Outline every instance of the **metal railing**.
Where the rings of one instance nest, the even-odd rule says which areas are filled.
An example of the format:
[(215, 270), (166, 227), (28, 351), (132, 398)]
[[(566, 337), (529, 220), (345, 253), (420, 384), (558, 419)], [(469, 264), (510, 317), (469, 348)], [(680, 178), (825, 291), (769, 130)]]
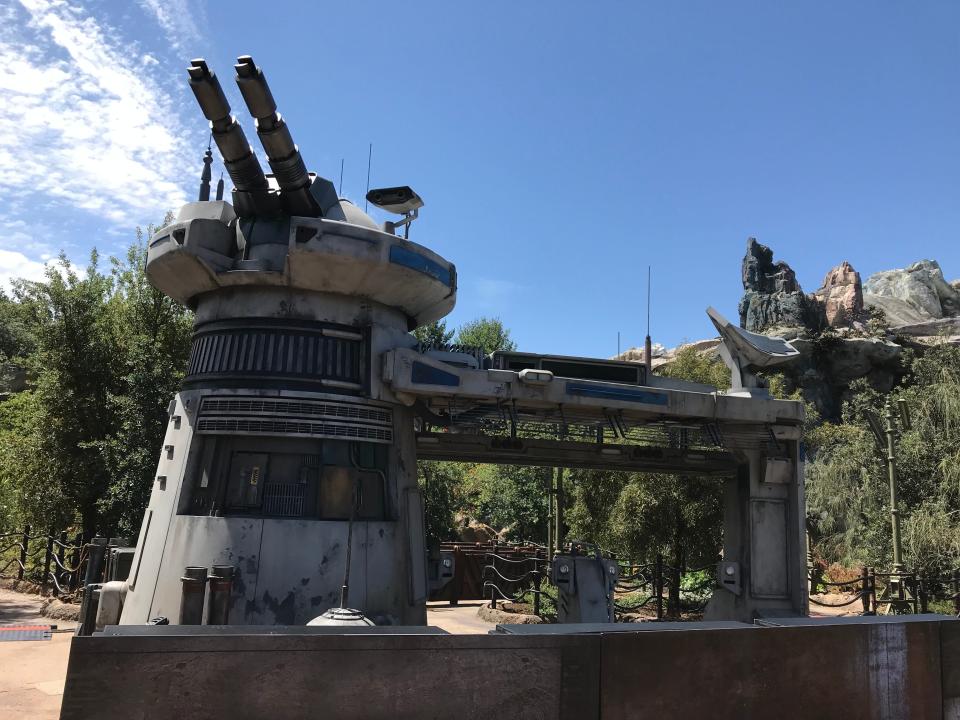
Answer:
[[(659, 554), (653, 563), (619, 562), (620, 572), (615, 590), (614, 608), (618, 616), (635, 612), (654, 604), (656, 619), (679, 618), (686, 614), (702, 613), (716, 586), (715, 565), (699, 568), (679, 568), (666, 564)], [(555, 594), (550, 591), (548, 562), (545, 557), (512, 558), (488, 552), (488, 562), (483, 571), (483, 585), (484, 597), (489, 599), (489, 607), (496, 608), (498, 602), (532, 603), (534, 615), (544, 617), (550, 614), (543, 598), (555, 601)], [(638, 594), (646, 594), (640, 601), (631, 603), (628, 598)]]
[(533, 615), (540, 616), (542, 607), (543, 582), (549, 575), (545, 558), (537, 556), (515, 558), (507, 557), (492, 552), (487, 554), (488, 563), (483, 570), (483, 587), (484, 595), (489, 596), (491, 608), (496, 609), (498, 600), (525, 604), (527, 594), (533, 594)]
[[(914, 571), (884, 572), (871, 567), (862, 567), (858, 578), (844, 581), (830, 582), (824, 580), (820, 571), (812, 570), (809, 575), (811, 605), (826, 608), (840, 608), (852, 606), (860, 601), (860, 615), (872, 615), (890, 613), (924, 614), (930, 612), (930, 603), (939, 601), (951, 604), (952, 613), (960, 618), (960, 570), (955, 570), (948, 574), (919, 573)], [(851, 596), (841, 602), (831, 603), (812, 596), (821, 594), (821, 587), (829, 592), (830, 588), (846, 589)]]
[(659, 553), (653, 563), (620, 562), (621, 570), (615, 593), (621, 596), (646, 592), (646, 597), (637, 603), (629, 604), (615, 600), (615, 610), (621, 614), (635, 612), (653, 603), (657, 621), (668, 617), (679, 618), (685, 613), (693, 614), (702, 613), (716, 586), (715, 565), (696, 568), (683, 568), (666, 564)]
[(40, 586), (42, 594), (51, 593), (55, 596), (65, 595), (76, 591), (81, 584), (88, 555), (87, 546), (83, 543), (81, 534), (76, 534), (71, 543), (67, 531), (44, 533), (33, 533), (30, 525), (26, 525), (21, 531), (0, 532), (0, 578), (32, 582)]

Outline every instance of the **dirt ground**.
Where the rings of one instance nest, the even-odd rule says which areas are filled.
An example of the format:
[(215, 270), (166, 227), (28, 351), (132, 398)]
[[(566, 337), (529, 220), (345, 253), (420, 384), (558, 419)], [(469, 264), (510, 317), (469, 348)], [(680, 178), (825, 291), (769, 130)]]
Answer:
[(42, 602), (39, 597), (0, 589), (0, 625), (15, 624), (56, 624), (58, 628), (51, 640), (0, 642), (0, 718), (7, 720), (56, 720), (59, 716), (70, 644), (75, 623), (61, 620), (51, 620), (40, 615)]

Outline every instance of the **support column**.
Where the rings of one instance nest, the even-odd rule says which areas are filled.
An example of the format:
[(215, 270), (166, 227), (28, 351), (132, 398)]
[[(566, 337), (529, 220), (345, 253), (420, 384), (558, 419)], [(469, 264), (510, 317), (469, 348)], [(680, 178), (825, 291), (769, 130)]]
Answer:
[(798, 437), (781, 437), (776, 448), (745, 448), (740, 453), (743, 461), (734, 477), (727, 480), (724, 493), (724, 555), (719, 567), (720, 584), (706, 610), (704, 619), (724, 619), (748, 621), (765, 616), (798, 616), (807, 614), (807, 594), (804, 532), (805, 522), (802, 464)]

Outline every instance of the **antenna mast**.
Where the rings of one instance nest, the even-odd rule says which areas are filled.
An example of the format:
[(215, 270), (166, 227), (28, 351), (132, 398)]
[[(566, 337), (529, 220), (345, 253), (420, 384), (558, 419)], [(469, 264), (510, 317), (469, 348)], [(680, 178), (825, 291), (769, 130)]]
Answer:
[[(372, 159), (372, 143), (370, 143), (368, 149), (368, 163), (367, 174), (366, 193), (369, 193), (370, 187), (370, 175)], [(364, 211), (367, 212), (368, 202), (365, 198), (365, 206)]]
[(651, 266), (648, 264), (647, 308), (647, 328), (644, 347), (644, 362), (648, 377), (652, 372), (652, 346), (650, 332), (650, 309), (651, 287)]
[(213, 162), (211, 145), (212, 141), (212, 134), (204, 155), (203, 162), (204, 166), (202, 172), (198, 201), (208, 201), (210, 197), (210, 183), (212, 176), (211, 167)]

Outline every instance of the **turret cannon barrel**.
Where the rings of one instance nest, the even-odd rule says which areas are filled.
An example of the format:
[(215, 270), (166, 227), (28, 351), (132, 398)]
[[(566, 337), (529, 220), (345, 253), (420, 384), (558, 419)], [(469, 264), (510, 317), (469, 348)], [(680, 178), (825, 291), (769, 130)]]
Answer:
[(317, 216), (321, 214), (317, 201), (308, 190), (313, 180), (293, 139), (288, 126), (283, 118), (277, 111), (277, 106), (263, 72), (249, 55), (239, 57), (235, 67), (237, 84), (250, 113), (255, 119), (256, 131), (267, 156), (269, 164), (280, 190), (283, 203), (290, 212), (298, 215)]
[(262, 144), (278, 184), (283, 191), (299, 189), (310, 184), (310, 177), (300, 153), (292, 138), (288, 125), (277, 111), (277, 107), (262, 70), (256, 66), (251, 56), (240, 56), (235, 67), (237, 74), (236, 81), (250, 113), (255, 118), (257, 134)]
[(209, 121), (213, 137), (221, 153), (227, 170), (237, 190), (241, 192), (264, 191), (268, 188), (267, 180), (260, 165), (249, 144), (241, 127), (231, 113), (231, 109), (218, 79), (203, 59), (194, 59), (188, 69), (191, 88), (205, 116)]

